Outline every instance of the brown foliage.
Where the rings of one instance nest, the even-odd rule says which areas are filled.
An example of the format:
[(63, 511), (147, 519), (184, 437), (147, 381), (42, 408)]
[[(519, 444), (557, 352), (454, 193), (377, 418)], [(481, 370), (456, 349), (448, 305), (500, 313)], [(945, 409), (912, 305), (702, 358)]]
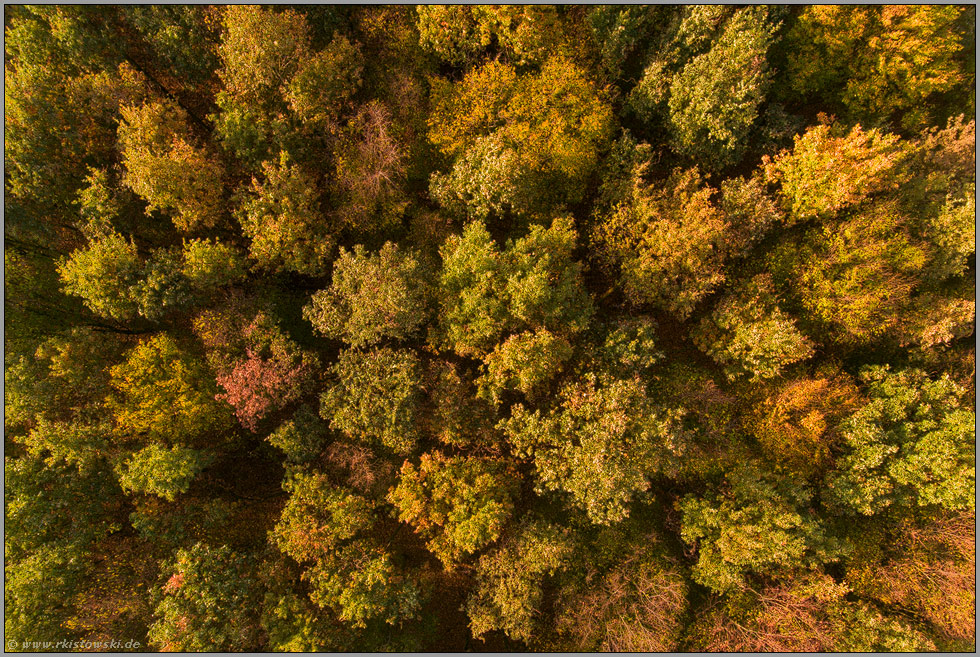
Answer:
[(336, 190), (344, 200), (340, 210), (340, 219), (356, 231), (369, 233), (398, 223), (407, 204), (403, 187), (406, 175), (406, 153), (391, 118), (391, 114), (383, 104), (373, 101), (364, 106), (348, 127), (348, 133), (337, 154), (337, 168), (334, 182)]
[(574, 649), (583, 651), (596, 650), (619, 652), (663, 652), (675, 650), (682, 625), (683, 615), (687, 607), (687, 587), (683, 578), (674, 570), (644, 559), (642, 553), (633, 555), (606, 575), (598, 585), (570, 600), (570, 612), (560, 620), (560, 627), (571, 635)]
[(760, 592), (745, 590), (738, 599), (722, 607), (715, 607), (698, 622), (700, 637), (698, 649), (710, 652), (816, 652), (832, 650), (839, 629), (830, 607), (847, 592), (846, 586), (835, 584), (829, 576), (819, 575), (798, 585), (779, 584), (767, 587)]
[(837, 375), (795, 379), (771, 394), (755, 408), (749, 420), (749, 431), (757, 437), (763, 450), (787, 472), (805, 478), (812, 477), (831, 465), (831, 450), (837, 440), (835, 424), (859, 403), (858, 390), (844, 375)]
[(858, 580), (870, 594), (884, 602), (902, 607), (922, 616), (950, 638), (975, 640), (976, 530), (975, 511), (953, 514), (944, 514), (919, 525), (907, 525), (895, 543), (894, 550), (895, 558), (867, 565), (847, 575)]
[(346, 484), (359, 491), (367, 493), (385, 488), (395, 473), (395, 469), (392, 464), (378, 460), (371, 449), (364, 446), (342, 441), (337, 441), (329, 445), (325, 450), (325, 458), (328, 464), (339, 471), (342, 479)]

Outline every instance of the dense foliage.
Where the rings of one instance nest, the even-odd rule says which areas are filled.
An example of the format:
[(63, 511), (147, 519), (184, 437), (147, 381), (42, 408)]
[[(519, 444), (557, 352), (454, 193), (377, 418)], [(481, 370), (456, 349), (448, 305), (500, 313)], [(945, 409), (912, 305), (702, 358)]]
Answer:
[(950, 5), (728, 6), (357, 6), (53, 5), (5, 7), (5, 636), (9, 650), (65, 640), (138, 642), (147, 649), (184, 651), (973, 651), (975, 644), (975, 7)]

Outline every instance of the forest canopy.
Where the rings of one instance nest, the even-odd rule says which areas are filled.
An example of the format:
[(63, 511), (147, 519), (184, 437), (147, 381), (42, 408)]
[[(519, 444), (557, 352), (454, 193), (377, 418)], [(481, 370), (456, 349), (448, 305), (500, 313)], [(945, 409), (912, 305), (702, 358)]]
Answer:
[(63, 641), (120, 642), (160, 651), (975, 651), (975, 199), (975, 6), (949, 5), (726, 6), (722, 5), (428, 5), (422, 6), (6, 5), (5, 10), (5, 386), (5, 636), (8, 648), (36, 651)]

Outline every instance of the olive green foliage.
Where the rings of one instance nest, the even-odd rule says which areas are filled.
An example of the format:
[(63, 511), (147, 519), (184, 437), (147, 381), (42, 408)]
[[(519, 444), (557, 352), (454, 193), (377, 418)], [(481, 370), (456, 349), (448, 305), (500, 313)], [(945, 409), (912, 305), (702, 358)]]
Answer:
[(119, 128), (119, 142), (126, 171), (124, 181), (136, 193), (147, 201), (147, 212), (158, 210), (170, 214), (177, 228), (184, 231), (213, 227), (221, 220), (222, 185), (222, 172), (218, 161), (197, 145), (183, 110), (170, 104), (160, 103), (149, 103), (138, 107), (130, 106), (121, 109), (123, 119)]
[(572, 349), (568, 341), (543, 329), (533, 332), (528, 332), (517, 334), (507, 339), (488, 355), (485, 361), (485, 373), (478, 382), (481, 396), (487, 397), (499, 404), (501, 394), (508, 390), (518, 390), (526, 396), (532, 396), (555, 377), (572, 354)]
[(416, 9), (421, 44), (448, 62), (456, 64), (464, 63), (482, 49), (489, 45), (492, 34), (489, 29), (481, 29), (475, 18), (473, 8), (466, 6), (438, 5), (419, 5)]
[(189, 305), (192, 299), (189, 281), (184, 275), (182, 254), (175, 249), (157, 249), (151, 253), (146, 262), (143, 273), (143, 279), (130, 289), (139, 310), (140, 315), (151, 320), (159, 320), (174, 311), (182, 309)]
[(730, 232), (729, 249), (734, 256), (744, 256), (777, 226), (791, 223), (780, 210), (773, 195), (767, 190), (763, 175), (758, 170), (750, 177), (729, 178), (720, 184), (721, 197), (720, 205), (728, 223)]
[(526, 519), (502, 543), (499, 548), (482, 556), (477, 565), (477, 585), (466, 606), (472, 632), (478, 637), (492, 630), (501, 630), (512, 639), (530, 640), (538, 628), (536, 617), (540, 614), (545, 585), (549, 577), (561, 570), (575, 547), (570, 533), (536, 519)]
[(133, 642), (152, 650), (194, 652), (694, 652), (975, 651), (975, 357), (976, 265), (975, 8), (969, 5), (330, 5), (102, 5), (5, 6), (4, 218), (5, 642), (23, 650)]
[(749, 131), (758, 115), (758, 109), (764, 98), (771, 79), (767, 64), (767, 54), (776, 28), (767, 15), (769, 9), (761, 6), (742, 9), (728, 20), (708, 51), (691, 59), (670, 82), (669, 113), (672, 136), (679, 151), (709, 163), (711, 168), (718, 168), (738, 160), (746, 150)]
[(387, 242), (378, 253), (369, 255), (362, 245), (357, 245), (352, 253), (342, 248), (334, 264), (330, 287), (314, 294), (309, 305), (304, 308), (304, 317), (324, 336), (345, 341), (355, 347), (372, 345), (389, 338), (403, 340), (412, 336), (427, 319), (431, 291), (427, 272), (414, 254), (401, 252), (395, 243)]
[(598, 53), (604, 72), (613, 79), (621, 79), (633, 71), (629, 69), (631, 64), (638, 63), (642, 54), (664, 30), (665, 24), (671, 20), (676, 10), (672, 7), (645, 5), (604, 5), (591, 8), (587, 17), (587, 21), (593, 41), (597, 44)]
[(124, 491), (157, 495), (172, 502), (179, 493), (185, 493), (194, 479), (210, 460), (207, 454), (193, 449), (178, 446), (169, 449), (156, 444), (152, 444), (135, 454), (117, 468), (120, 485)]
[(48, 463), (64, 462), (75, 466), (82, 470), (103, 467), (102, 459), (110, 452), (111, 425), (104, 421), (89, 422), (82, 419), (62, 421), (52, 421), (38, 419), (27, 435), (17, 437), (16, 441), (23, 445), (30, 454), (43, 458)]
[(831, 216), (840, 210), (859, 203), (873, 193), (891, 188), (901, 183), (894, 170), (904, 155), (902, 145), (896, 135), (882, 134), (877, 130), (864, 131), (858, 124), (846, 134), (837, 126), (821, 124), (794, 138), (793, 152), (783, 152), (772, 162), (766, 161), (766, 173), (769, 179), (779, 182), (783, 198), (792, 217), (797, 220)]
[(754, 380), (777, 377), (785, 367), (808, 358), (814, 353), (812, 343), (796, 327), (794, 321), (779, 309), (771, 281), (767, 275), (760, 275), (748, 281), (737, 289), (731, 297), (725, 297), (709, 318), (705, 318), (693, 335), (695, 342), (717, 362), (723, 366), (729, 378), (734, 378), (746, 373)]
[(216, 49), (217, 35), (208, 22), (206, 7), (191, 5), (133, 5), (126, 7), (126, 18), (147, 41), (158, 58), (163, 60), (164, 66), (181, 71), (188, 77), (188, 85), (210, 81), (219, 62)]
[(103, 333), (82, 327), (77, 327), (64, 335), (52, 336), (39, 343), (34, 352), (10, 358), (5, 369), (4, 387), (5, 421), (12, 436), (46, 421), (59, 422), (79, 417), (99, 417), (109, 379), (105, 364), (117, 360), (123, 347)]
[(235, 651), (252, 644), (259, 629), (256, 616), (256, 607), (259, 600), (259, 590), (254, 580), (255, 564), (248, 556), (237, 553), (226, 547), (214, 548), (202, 543), (197, 543), (189, 549), (178, 551), (162, 570), (162, 584), (155, 588), (154, 594), (158, 601), (154, 611), (155, 621), (150, 628), (148, 636), (151, 644), (160, 649), (170, 651), (200, 651), (208, 649)]
[[(302, 475), (290, 481), (287, 489), (292, 493), (274, 533), (275, 539), (288, 555), (301, 562), (316, 559), (327, 548), (354, 537), (359, 532), (370, 527), (374, 520), (371, 503), (364, 498), (342, 490), (333, 488), (324, 476)], [(314, 515), (308, 512), (315, 509)]]
[(343, 351), (332, 371), (335, 381), (321, 397), (320, 415), (329, 421), (331, 428), (339, 431), (352, 438), (384, 446), (398, 453), (406, 453), (412, 450), (418, 437), (417, 417), (421, 394), (419, 387), (421, 368), (418, 358), (410, 350), (399, 350), (383, 347), (366, 352), (351, 350)]
[(728, 226), (724, 215), (714, 199), (716, 190), (704, 184), (697, 169), (675, 171), (665, 184), (649, 185), (644, 181), (644, 166), (632, 172), (633, 181), (628, 193), (597, 220), (594, 238), (610, 266), (619, 270), (620, 281), (627, 296), (634, 304), (650, 304), (667, 310), (682, 319), (690, 315), (698, 302), (725, 280), (724, 266), (725, 252), (724, 235)]
[(504, 462), (461, 457), (446, 457), (437, 453), (422, 455), (418, 468), (406, 461), (402, 467), (398, 486), (389, 493), (388, 499), (398, 511), (399, 520), (413, 525), (417, 534), (427, 538), (429, 550), (450, 568), (464, 557), (481, 549), (498, 538), (512, 512), (517, 491), (517, 480), (513, 469)]
[(282, 88), (292, 79), (309, 50), (309, 28), (301, 15), (290, 9), (280, 12), (259, 6), (231, 5), (223, 9), (223, 30), (222, 41), (218, 50), (223, 64), (219, 74), (226, 90), (237, 99), (266, 106), (278, 96)]
[(440, 277), (441, 322), (445, 336), (445, 342), (461, 355), (477, 355), (486, 353), (499, 338), (507, 315), (506, 301), (497, 293), (503, 285), (500, 270), (500, 251), (484, 225), (478, 221), (467, 225), (460, 237), (450, 237), (441, 250), (443, 265)]
[(498, 133), (476, 139), (456, 161), (452, 170), (445, 174), (432, 174), (430, 192), (444, 209), (456, 215), (465, 216), (484, 221), (493, 216), (501, 216), (512, 210), (519, 213), (530, 207), (527, 195), (522, 186), (521, 176), (526, 175), (515, 151), (506, 147), (503, 139)]
[(419, 605), (419, 591), (412, 582), (399, 581), (396, 569), (389, 555), (381, 549), (370, 544), (353, 542), (337, 550), (333, 558), (315, 566), (310, 572), (313, 601), (323, 606), (330, 605), (339, 610), (338, 617), (344, 621), (348, 621), (356, 627), (363, 627), (366, 621), (377, 619), (392, 625), (415, 616)]
[(893, 505), (922, 506), (937, 505), (950, 510), (973, 509), (975, 497), (974, 413), (963, 402), (963, 391), (946, 377), (934, 381), (919, 370), (891, 372), (886, 367), (868, 368), (862, 375), (870, 401), (842, 424), (841, 431), (846, 451), (835, 472), (829, 474), (827, 483), (830, 499), (842, 508), (869, 516)]
[[(837, 125), (821, 124), (797, 139), (792, 153), (785, 151), (764, 164), (766, 178), (779, 182), (784, 205), (794, 221), (820, 219), (824, 225), (795, 244), (785, 243), (773, 253), (772, 273), (790, 287), (815, 320), (833, 328), (835, 342), (865, 343), (895, 330), (904, 323), (901, 317), (908, 312), (917, 286), (954, 274), (962, 254), (976, 247), (957, 230), (958, 221), (951, 212), (975, 174), (966, 172), (965, 157), (956, 155), (956, 140), (969, 138), (970, 126), (951, 122), (947, 131), (934, 131), (917, 144), (874, 130), (865, 132), (857, 125), (845, 134)], [(927, 167), (924, 174), (913, 173), (921, 160), (946, 162), (948, 172), (941, 175)]]
[(648, 39), (637, 60), (646, 62), (642, 71), (637, 71), (639, 81), (628, 95), (626, 104), (631, 113), (652, 126), (662, 126), (676, 151), (697, 160), (703, 169), (718, 170), (741, 160), (749, 147), (749, 138), (759, 119), (773, 76), (768, 59), (783, 13), (777, 7), (757, 6), (738, 9), (714, 5), (694, 5), (685, 7), (621, 16), (620, 33), (606, 35), (605, 47), (623, 49), (633, 22), (651, 25), (659, 38)]
[(773, 253), (773, 274), (792, 288), (811, 317), (833, 327), (830, 331), (835, 341), (861, 344), (901, 324), (901, 315), (927, 259), (924, 245), (908, 232), (909, 218), (894, 203), (870, 206), (839, 223), (812, 230), (803, 242), (785, 243)]
[(489, 351), (505, 331), (542, 328), (565, 332), (576, 332), (584, 329), (592, 312), (592, 305), (582, 286), (581, 265), (572, 258), (577, 235), (570, 218), (559, 218), (547, 229), (539, 225), (532, 225), (527, 235), (515, 241), (508, 241), (502, 251), (495, 243), (481, 222), (468, 223), (461, 237), (451, 237), (441, 249), (443, 263), (439, 293), (442, 308), (440, 314), (446, 345), (461, 355), (480, 355)]
[(586, 512), (590, 520), (598, 524), (609, 524), (623, 519), (629, 515), (628, 504), (650, 487), (650, 477), (671, 469), (672, 462), (683, 454), (684, 436), (673, 412), (658, 407), (647, 395), (642, 383), (637, 380), (598, 380), (593, 375), (581, 382), (567, 385), (561, 392), (558, 405), (546, 412), (530, 411), (521, 404), (514, 406), (512, 418), (505, 423), (508, 436), (518, 454), (534, 461), (539, 490), (563, 491), (570, 495), (572, 503)]
[(944, 204), (940, 212), (930, 218), (928, 233), (930, 240), (935, 246), (935, 259), (929, 266), (929, 274), (938, 279), (961, 275), (966, 271), (968, 258), (976, 252), (976, 232), (973, 228), (976, 211), (975, 205), (976, 199), (975, 184), (970, 184), (961, 198), (951, 197)]
[(184, 243), (182, 273), (192, 287), (204, 294), (213, 293), (218, 289), (232, 284), (244, 277), (244, 266), (243, 259), (233, 247), (217, 240), (195, 239)]
[(262, 162), (275, 157), (294, 129), (285, 113), (287, 109), (287, 97), (298, 103), (301, 117), (310, 111), (316, 112), (316, 99), (309, 95), (309, 75), (317, 72), (312, 66), (294, 85), (290, 84), (301, 70), (302, 65), (312, 59), (309, 38), (309, 28), (302, 15), (291, 9), (281, 11), (254, 5), (230, 5), (221, 10), (221, 41), (217, 49), (222, 64), (217, 72), (224, 88), (214, 96), (219, 112), (212, 116), (218, 136), (224, 147), (247, 164), (256, 167)]
[(505, 245), (503, 255), (506, 284), (504, 293), (508, 301), (509, 311), (519, 325), (531, 327), (544, 327), (552, 330), (576, 332), (584, 329), (592, 313), (592, 302), (582, 286), (581, 265), (574, 260), (577, 236), (571, 217), (556, 218), (547, 229), (539, 225), (532, 225), (527, 235)]
[(935, 644), (899, 618), (887, 617), (868, 605), (858, 603), (844, 615), (843, 629), (834, 647), (837, 651), (856, 652), (884, 651), (893, 652), (918, 652), (935, 650)]
[(630, 317), (619, 319), (607, 326), (605, 336), (599, 351), (597, 360), (602, 368), (615, 374), (630, 375), (649, 372), (654, 366), (664, 358), (664, 353), (658, 349), (656, 323), (647, 318), (639, 317)]
[(287, 483), (290, 498), (272, 534), (273, 539), (282, 551), (301, 563), (313, 563), (302, 576), (311, 583), (311, 600), (322, 607), (332, 607), (338, 610), (339, 618), (362, 628), (366, 621), (377, 618), (392, 624), (414, 615), (418, 605), (418, 589), (411, 581), (395, 582), (396, 572), (389, 553), (368, 534), (375, 519), (372, 503), (363, 497), (330, 485), (322, 475), (301, 475)]
[(967, 269), (969, 256), (975, 253), (976, 243), (974, 226), (976, 185), (975, 150), (975, 123), (961, 116), (949, 119), (945, 129), (933, 128), (923, 132), (913, 155), (912, 165), (926, 172), (917, 178), (911, 195), (914, 206), (928, 211), (919, 213), (926, 221), (920, 232), (932, 247), (933, 254), (925, 273), (932, 282), (954, 276), (960, 276)]
[(327, 437), (327, 428), (314, 409), (308, 406), (303, 406), (294, 414), (293, 418), (285, 422), (281, 425), (267, 437), (268, 442), (282, 451), (290, 462), (302, 463), (315, 458), (322, 450)]
[(797, 92), (836, 100), (852, 117), (867, 122), (896, 119), (909, 128), (918, 127), (930, 118), (929, 100), (936, 95), (952, 90), (967, 79), (967, 62), (963, 54), (965, 40), (953, 28), (965, 9), (954, 6), (900, 6), (891, 5), (854, 8), (834, 6), (808, 6), (787, 36), (791, 85)]
[(74, 606), (73, 593), (84, 582), (89, 562), (88, 556), (98, 541), (113, 531), (113, 520), (109, 506), (118, 499), (119, 491), (107, 469), (91, 469), (80, 472), (71, 464), (47, 464), (37, 457), (13, 458), (8, 455), (5, 459), (4, 481), (5, 499), (5, 633), (9, 640), (28, 641), (49, 639), (56, 641), (65, 636), (62, 621)]
[(5, 163), (10, 194), (37, 203), (56, 216), (70, 213), (68, 205), (83, 182), (88, 166), (102, 166), (115, 158), (115, 134), (120, 105), (138, 103), (145, 98), (144, 81), (131, 65), (121, 64), (108, 39), (93, 23), (96, 12), (84, 7), (25, 6), (11, 12), (9, 21), (5, 21)]
[(264, 180), (253, 178), (251, 187), (238, 213), (238, 218), (244, 233), (250, 240), (249, 254), (260, 266), (280, 271), (289, 271), (316, 276), (324, 273), (335, 248), (335, 238), (325, 217), (321, 212), (315, 179), (300, 166), (291, 162), (287, 154), (282, 153), (278, 163), (268, 162), (262, 164)]
[(362, 81), (363, 61), (359, 48), (342, 35), (337, 35), (325, 49), (303, 62), (299, 70), (289, 83), (286, 93), (286, 98), (292, 110), (305, 122), (318, 126), (333, 127), (351, 101)]
[(687, 543), (698, 546), (698, 560), (692, 572), (695, 581), (718, 592), (745, 586), (747, 574), (772, 575), (804, 569), (835, 560), (838, 548), (808, 507), (811, 496), (809, 492), (795, 484), (765, 477), (749, 466), (730, 473), (727, 478), (729, 489), (708, 499), (689, 495), (677, 504), (682, 516), (681, 536)]
[(453, 447), (489, 449), (499, 442), (500, 437), (494, 426), (496, 416), (489, 402), (478, 396), (477, 387), (468, 375), (450, 362), (436, 361), (430, 369), (426, 385), (429, 395), (430, 410), (426, 422), (429, 433), (442, 443)]
[(230, 417), (227, 406), (215, 400), (216, 386), (202, 362), (189, 353), (184, 352), (174, 339), (165, 334), (159, 334), (143, 341), (127, 353), (125, 361), (111, 368), (111, 386), (113, 392), (107, 401), (115, 416), (117, 433), (128, 439), (145, 440), (172, 445), (186, 445), (206, 437), (213, 439), (213, 434), (227, 427)]
[(318, 615), (316, 607), (304, 597), (291, 593), (279, 595), (275, 593), (267, 593), (263, 602), (261, 625), (268, 634), (267, 647), (271, 650), (286, 652), (324, 652), (342, 648), (347, 644), (339, 640), (337, 628)]
[(113, 182), (105, 170), (97, 169), (90, 169), (85, 181), (85, 187), (79, 190), (76, 203), (83, 220), (87, 220), (87, 225), (80, 227), (86, 234), (92, 235), (105, 233), (111, 228), (112, 220), (118, 217), (122, 210), (123, 206), (117, 190), (113, 188)]
[(116, 319), (129, 319), (138, 315), (139, 309), (131, 291), (139, 282), (142, 272), (142, 263), (135, 245), (116, 232), (89, 243), (84, 249), (78, 249), (60, 263), (58, 270), (65, 292), (82, 298), (89, 309), (100, 316)]
[(421, 5), (416, 8), (420, 44), (443, 60), (456, 65), (471, 63), (494, 42), (506, 55), (509, 62), (516, 64), (533, 64), (542, 62), (548, 54), (563, 46), (561, 40), (564, 35), (559, 28), (557, 7), (542, 5), (521, 6), (511, 5), (496, 6), (492, 5), (457, 6)]
[[(432, 178), (433, 194), (450, 205), (459, 204), (473, 218), (485, 217), (489, 211), (507, 206), (515, 213), (524, 214), (553, 210), (580, 199), (583, 185), (597, 163), (600, 149), (609, 141), (612, 125), (611, 111), (596, 88), (575, 64), (564, 58), (554, 57), (547, 60), (537, 74), (518, 75), (513, 67), (497, 62), (490, 62), (472, 71), (461, 81), (455, 84), (436, 80), (433, 111), (430, 121), (429, 139), (446, 155), (455, 158), (463, 169)], [(483, 160), (472, 160), (476, 153), (482, 154)], [(476, 180), (465, 172), (477, 173)]]

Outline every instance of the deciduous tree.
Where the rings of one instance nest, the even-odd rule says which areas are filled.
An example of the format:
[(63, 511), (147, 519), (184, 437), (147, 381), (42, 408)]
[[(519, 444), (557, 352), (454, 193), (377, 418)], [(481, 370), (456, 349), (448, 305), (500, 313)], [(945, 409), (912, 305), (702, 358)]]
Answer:
[(359, 244), (352, 253), (343, 248), (334, 264), (330, 287), (314, 294), (309, 305), (304, 308), (304, 316), (318, 332), (327, 337), (342, 340), (355, 347), (372, 345), (389, 338), (405, 340), (415, 334), (427, 319), (431, 290), (426, 270), (414, 253), (401, 251), (393, 242), (386, 242), (378, 253), (370, 254)]
[(543, 328), (562, 333), (577, 333), (585, 328), (592, 314), (592, 304), (582, 285), (581, 266), (574, 258), (576, 232), (569, 216), (554, 219), (549, 229), (533, 224), (526, 236), (509, 241), (501, 252), (481, 222), (469, 223), (461, 237), (453, 237), (442, 247), (443, 269), (440, 282), (441, 311), (440, 316), (445, 344), (461, 355), (481, 355), (490, 350), (505, 331)]
[(589, 374), (583, 380), (567, 384), (559, 394), (560, 404), (547, 411), (529, 410), (521, 403), (513, 407), (512, 416), (506, 423), (507, 434), (518, 455), (534, 460), (538, 490), (562, 491), (569, 494), (573, 505), (585, 511), (592, 522), (602, 524), (616, 523), (629, 515), (628, 504), (650, 487), (650, 477), (671, 469), (671, 462), (681, 456), (685, 442), (675, 413), (653, 404), (640, 380), (604, 380)]
[(233, 551), (225, 546), (215, 548), (198, 542), (189, 549), (180, 549), (163, 568), (162, 583), (153, 591), (156, 602), (154, 613), (156, 620), (150, 628), (148, 636), (150, 643), (164, 650), (179, 651), (198, 651), (218, 649), (233, 651), (256, 649), (261, 646), (257, 610), (262, 596), (254, 576), (256, 565), (253, 556)]
[[(509, 187), (528, 188), (528, 192), (518, 192), (507, 204), (518, 198), (533, 199), (531, 207), (514, 207), (512, 211), (522, 214), (556, 210), (566, 203), (574, 203), (581, 199), (582, 186), (597, 164), (599, 152), (610, 139), (612, 124), (611, 112), (600, 92), (575, 64), (561, 57), (554, 57), (545, 62), (538, 74), (520, 76), (508, 65), (492, 62), (472, 71), (458, 84), (440, 83), (435, 87), (429, 139), (444, 153), (465, 164), (468, 171), (476, 170), (477, 164), (458, 158), (492, 134), (500, 135), (494, 147), (484, 152), (494, 158), (506, 158), (514, 162), (503, 168), (490, 161), (490, 169), (509, 183), (500, 189), (506, 195)], [(460, 200), (473, 198), (475, 209), (500, 206), (500, 201), (474, 196), (464, 188), (453, 192)], [(450, 178), (461, 185), (471, 186), (463, 174)]]
[(839, 424), (860, 402), (859, 390), (844, 373), (825, 372), (815, 377), (804, 377), (784, 383), (777, 381), (759, 404), (751, 411), (747, 420), (748, 429), (758, 440), (760, 445), (777, 471), (806, 479), (823, 475), (833, 464), (833, 454), (839, 447), (840, 439)]
[(262, 166), (264, 179), (253, 178), (251, 186), (237, 214), (244, 234), (250, 238), (249, 254), (260, 266), (277, 271), (290, 271), (315, 276), (324, 275), (335, 246), (335, 235), (320, 208), (318, 187), (315, 178), (301, 166), (292, 162), (286, 153), (281, 153), (278, 162), (265, 162)]
[(572, 355), (572, 348), (567, 340), (544, 329), (533, 332), (523, 332), (510, 337), (486, 357), (483, 376), (478, 380), (479, 394), (499, 404), (504, 393), (508, 391), (519, 391), (527, 397), (533, 397), (555, 378)]
[(65, 292), (82, 298), (89, 309), (99, 316), (120, 320), (133, 319), (138, 313), (138, 305), (131, 292), (138, 283), (142, 273), (142, 263), (135, 244), (114, 232), (88, 243), (85, 248), (75, 250), (71, 255), (60, 262), (58, 270)]
[(121, 108), (122, 118), (119, 127), (119, 144), (125, 168), (124, 182), (147, 202), (147, 213), (158, 210), (170, 214), (177, 229), (188, 232), (215, 226), (222, 220), (223, 172), (218, 160), (197, 144), (184, 110), (170, 102), (148, 102), (140, 106), (130, 105)]
[(946, 376), (935, 381), (919, 370), (890, 371), (888, 367), (868, 367), (862, 374), (870, 401), (842, 424), (841, 430), (845, 451), (827, 480), (828, 499), (841, 508), (852, 513), (871, 515), (894, 505), (910, 507), (935, 505), (953, 511), (973, 508), (975, 499), (974, 412), (963, 406), (961, 389)]
[(311, 599), (322, 607), (331, 607), (338, 612), (340, 619), (363, 628), (367, 621), (377, 619), (393, 624), (414, 615), (418, 606), (418, 590), (414, 583), (398, 575), (389, 554), (369, 533), (375, 519), (373, 504), (361, 496), (333, 486), (321, 475), (310, 474), (298, 476), (288, 483), (290, 498), (272, 534), (273, 539), (282, 551), (301, 563), (312, 564), (303, 575), (312, 588)]
[(211, 462), (211, 454), (180, 446), (169, 448), (163, 447), (158, 444), (152, 444), (135, 453), (117, 466), (116, 471), (120, 485), (124, 491), (131, 493), (141, 493), (158, 495), (169, 501), (173, 501), (177, 495), (186, 492), (195, 478)]
[(836, 559), (839, 548), (827, 533), (817, 516), (808, 508), (812, 493), (797, 484), (764, 476), (750, 465), (728, 473), (726, 490), (707, 497), (686, 496), (677, 506), (683, 515), (681, 535), (686, 542), (698, 547), (698, 560), (692, 571), (694, 580), (720, 593), (745, 586), (748, 574), (773, 575), (812, 568)]
[(880, 202), (853, 214), (843, 221), (828, 224), (822, 229), (813, 229), (801, 239), (792, 243), (784, 241), (771, 256), (774, 279), (791, 289), (809, 315), (822, 328), (821, 332), (835, 342), (849, 344), (868, 343), (900, 324), (902, 315), (927, 260), (926, 245), (909, 231), (910, 221), (904, 210), (893, 202)]
[(387, 497), (397, 510), (399, 520), (411, 524), (419, 535), (426, 539), (429, 550), (450, 570), (463, 558), (482, 549), (497, 539), (512, 514), (518, 485), (515, 471), (505, 462), (465, 457), (446, 457), (438, 453), (422, 455), (418, 468), (407, 460), (402, 466), (398, 484)]
[(632, 172), (633, 183), (626, 196), (598, 217), (593, 238), (601, 248), (606, 261), (618, 274), (621, 285), (630, 301), (638, 305), (649, 304), (664, 308), (682, 319), (689, 317), (698, 302), (725, 280), (724, 263), (726, 252), (725, 235), (728, 228), (725, 216), (714, 200), (715, 190), (704, 184), (697, 169), (675, 171), (664, 185), (648, 185), (643, 179), (645, 169), (642, 165)]
[(339, 220), (356, 234), (369, 235), (392, 230), (398, 226), (409, 203), (405, 188), (407, 172), (407, 150), (392, 119), (391, 112), (379, 101), (371, 101), (360, 109), (357, 115), (350, 120), (338, 142), (334, 155), (336, 167), (331, 186), (337, 198)]
[(788, 35), (790, 84), (801, 93), (834, 97), (856, 118), (867, 121), (899, 119), (906, 128), (918, 127), (935, 113), (934, 104), (936, 96), (954, 89), (968, 80), (963, 57), (963, 37), (955, 26), (964, 9), (952, 6), (813, 6), (803, 12)]
[(180, 347), (176, 340), (165, 334), (158, 334), (142, 341), (127, 353), (126, 360), (110, 369), (113, 392), (108, 401), (116, 420), (118, 433), (124, 438), (173, 445), (186, 445), (205, 438), (213, 442), (216, 434), (227, 428), (230, 416), (228, 407), (215, 399), (217, 390), (203, 363)]
[(236, 415), (243, 426), (253, 431), (257, 430), (260, 421), (273, 412), (281, 409), (296, 401), (308, 390), (313, 379), (318, 362), (316, 355), (305, 351), (286, 336), (272, 318), (260, 313), (243, 330), (244, 353), (230, 361), (217, 375), (217, 383), (225, 390), (215, 398), (228, 402), (235, 410)]
[(678, 649), (684, 624), (684, 615), (688, 609), (689, 586), (675, 563), (659, 554), (645, 543), (636, 548), (612, 568), (602, 574), (590, 569), (585, 586), (563, 602), (564, 610), (558, 618), (558, 627), (572, 639), (571, 648), (582, 651), (599, 650), (618, 652), (664, 652)]
[(466, 609), (474, 636), (479, 637), (491, 630), (502, 630), (509, 638), (528, 641), (535, 635), (544, 599), (544, 588), (549, 577), (564, 569), (575, 546), (568, 530), (534, 519), (526, 519), (508, 535), (497, 549), (482, 556), (478, 562), (476, 587), (467, 602)]
[(738, 161), (748, 147), (749, 132), (756, 120), (771, 80), (767, 59), (768, 50), (773, 42), (778, 23), (773, 21), (767, 7), (757, 6), (740, 9), (728, 20), (708, 51), (689, 60), (680, 72), (671, 79), (668, 106), (673, 145), (678, 152), (697, 158), (709, 168), (717, 169)]
[(421, 375), (421, 364), (412, 351), (382, 347), (366, 352), (347, 350), (341, 353), (338, 361), (331, 370), (335, 380), (321, 397), (321, 416), (330, 421), (330, 427), (354, 439), (385, 447), (397, 453), (408, 453), (413, 449), (419, 436), (416, 419), (420, 409), (421, 393), (419, 386)]
[(202, 295), (209, 296), (221, 288), (237, 282), (244, 277), (244, 266), (243, 259), (235, 248), (218, 240), (194, 239), (184, 243), (182, 273), (192, 287)]
[(330, 129), (336, 129), (340, 119), (348, 110), (362, 82), (363, 56), (358, 46), (341, 34), (337, 34), (325, 49), (302, 62), (297, 72), (290, 81), (286, 90), (286, 98), (291, 109), (304, 121), (315, 126)]
[(831, 217), (841, 210), (858, 204), (873, 194), (895, 189), (902, 181), (901, 170), (898, 166), (906, 155), (906, 147), (896, 135), (883, 133), (876, 129), (866, 131), (858, 124), (845, 133), (841, 125), (824, 122), (795, 137), (793, 152), (783, 151), (774, 160), (764, 159), (765, 171), (768, 179), (779, 183), (782, 196), (792, 218), (796, 220)]
[(732, 379), (747, 373), (752, 381), (776, 377), (791, 364), (810, 358), (813, 354), (813, 343), (796, 328), (795, 322), (781, 310), (769, 275), (759, 275), (742, 284), (732, 295), (724, 298), (708, 318), (704, 318), (693, 334), (696, 344), (724, 368), (727, 376)]

